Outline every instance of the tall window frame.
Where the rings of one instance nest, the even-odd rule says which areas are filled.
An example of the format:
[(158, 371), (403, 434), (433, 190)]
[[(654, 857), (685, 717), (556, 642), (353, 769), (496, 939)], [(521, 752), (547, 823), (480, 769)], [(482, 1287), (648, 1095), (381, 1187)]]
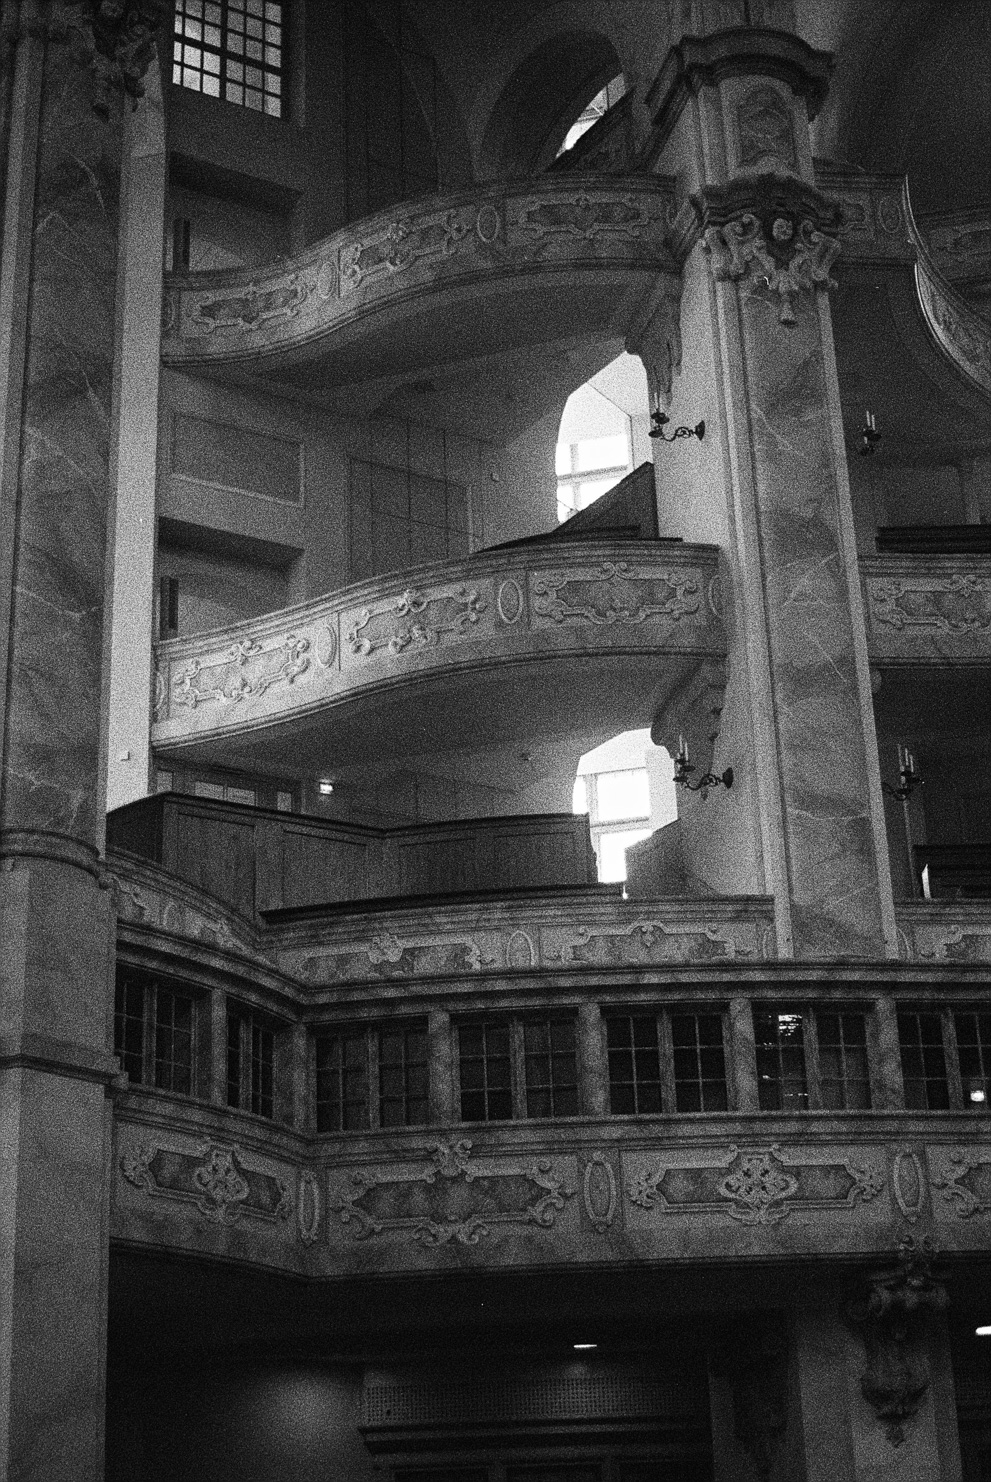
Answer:
[(580, 1115), (583, 1091), (576, 1013), (569, 1010), (550, 1010), (462, 1020), (455, 1025), (456, 1117), (461, 1123), (555, 1119)]
[(934, 1005), (899, 1002), (897, 1008), (899, 1041), (905, 1106), (907, 1110), (930, 1111), (966, 1111), (979, 1115), (991, 1112), (991, 1015), (984, 1007), (972, 1004)]
[(286, 5), (283, 0), (175, 0), (174, 8), (172, 81), (175, 85), (279, 119), (285, 117), (285, 83)]
[(189, 1096), (198, 1094), (199, 1005), (197, 994), (185, 984), (140, 972), (124, 969), (118, 972), (115, 987), (114, 1050), (131, 1082), (144, 1087)]
[(319, 1135), (427, 1125), (430, 1121), (430, 1051), (427, 1020), (421, 1018), (369, 1024), (323, 1025), (314, 1027), (313, 1044), (315, 1126)]
[[(757, 1001), (753, 1004), (759, 1111), (789, 1115), (826, 1112), (869, 1112), (877, 1102), (872, 1070), (876, 1062), (875, 1028), (870, 1010), (861, 1006)], [(838, 1018), (844, 1022), (837, 1026), (832, 1022)]]
[(724, 1006), (700, 1004), (659, 1009), (648, 1005), (622, 1009), (611, 1008), (603, 1012), (610, 1116), (670, 1115), (700, 1113), (709, 1115), (731, 1109), (731, 1048)]

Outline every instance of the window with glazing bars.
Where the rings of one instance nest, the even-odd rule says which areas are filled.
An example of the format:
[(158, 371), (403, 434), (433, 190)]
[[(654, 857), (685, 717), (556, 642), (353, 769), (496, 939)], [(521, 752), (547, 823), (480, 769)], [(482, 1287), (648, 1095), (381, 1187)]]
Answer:
[(621, 1115), (726, 1110), (728, 1106), (723, 1014), (717, 1013), (662, 1012), (606, 1015), (606, 1034), (611, 1115)]
[(461, 1121), (475, 1121), (570, 1116), (578, 1113), (578, 1087), (575, 1019), (569, 1015), (529, 1016), (462, 1024), (458, 1028), (458, 1054)]
[(934, 1010), (900, 1009), (898, 1023), (905, 1103), (910, 1110), (935, 1110), (960, 1109), (986, 1113), (991, 1095), (991, 1013), (978, 1010), (953, 1010), (948, 1007)]
[(321, 1132), (354, 1131), (372, 1128), (425, 1124), (429, 1119), (427, 1030), (423, 1022), (385, 1026), (359, 1027), (322, 1032), (315, 1038), (317, 1131)]
[(871, 1105), (866, 1014), (858, 1011), (841, 1012), (819, 1009), (776, 1006), (754, 1009), (754, 1019), (758, 1084), (758, 1103), (761, 1110), (791, 1112), (813, 1109), (834, 1110), (867, 1110)]
[(227, 1024), (227, 1105), (268, 1118), (274, 1118), (275, 1028), (271, 1022), (246, 1005), (233, 1005), (228, 1007)]
[(195, 1006), (193, 997), (158, 980), (139, 976), (119, 975), (116, 984), (115, 1007), (115, 1053), (120, 1057), (122, 1068), (133, 1082), (186, 1095), (193, 1094)]
[(172, 83), (277, 117), (283, 116), (283, 6), (280, 0), (176, 0)]

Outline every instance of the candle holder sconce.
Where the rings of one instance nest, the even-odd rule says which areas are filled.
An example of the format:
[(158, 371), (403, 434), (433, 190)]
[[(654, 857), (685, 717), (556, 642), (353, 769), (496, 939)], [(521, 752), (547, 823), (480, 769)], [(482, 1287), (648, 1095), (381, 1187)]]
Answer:
[(899, 783), (895, 785), (882, 780), (882, 789), (899, 801), (905, 802), (919, 785), (922, 785), (924, 780), (916, 770), (915, 760), (909, 749), (900, 745), (898, 749), (899, 765)]
[(705, 421), (699, 421), (694, 427), (684, 426), (677, 426), (669, 436), (664, 430), (670, 422), (670, 417), (657, 405), (650, 415), (652, 426), (648, 434), (651, 439), (659, 439), (665, 442), (672, 442), (680, 438), (696, 437), (701, 441), (705, 435)]
[(723, 786), (728, 789), (733, 788), (734, 774), (732, 767), (727, 768), (723, 773), (718, 775), (707, 771), (695, 781), (690, 780), (692, 775), (698, 769), (690, 763), (687, 745), (682, 735), (679, 741), (679, 749), (675, 761), (674, 781), (676, 785), (683, 786), (690, 791), (699, 793), (703, 799), (707, 798), (709, 789), (718, 786)]
[(882, 436), (878, 430), (875, 416), (869, 409), (865, 414), (865, 424), (861, 432), (862, 443), (859, 451), (861, 456), (872, 456)]

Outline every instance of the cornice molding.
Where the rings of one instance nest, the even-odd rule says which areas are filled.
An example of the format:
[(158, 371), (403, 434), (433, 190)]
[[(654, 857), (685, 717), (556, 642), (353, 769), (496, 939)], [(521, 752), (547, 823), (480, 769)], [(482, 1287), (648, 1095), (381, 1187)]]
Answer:
[(659, 150), (668, 138), (689, 99), (706, 86), (715, 86), (733, 76), (773, 77), (785, 82), (797, 96), (805, 98), (809, 119), (814, 119), (827, 94), (833, 63), (833, 54), (814, 48), (793, 34), (763, 27), (742, 27), (716, 32), (706, 36), (686, 36), (671, 48), (645, 100), (656, 132), (653, 146)]

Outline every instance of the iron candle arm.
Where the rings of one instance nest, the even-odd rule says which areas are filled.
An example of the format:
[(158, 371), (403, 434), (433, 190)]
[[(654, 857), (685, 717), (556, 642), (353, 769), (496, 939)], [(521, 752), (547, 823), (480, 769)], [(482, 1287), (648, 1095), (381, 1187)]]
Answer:
[(897, 785), (882, 780), (882, 788), (892, 797), (902, 802), (906, 802), (917, 786), (922, 785), (924, 781), (921, 775), (915, 769), (915, 759), (907, 747), (899, 746), (899, 781)]
[(651, 414), (651, 420), (653, 424), (648, 434), (651, 439), (659, 439), (665, 442), (672, 442), (679, 438), (695, 437), (702, 441), (705, 435), (705, 422), (701, 421), (693, 427), (681, 426), (675, 428), (671, 435), (665, 435), (664, 428), (670, 423), (670, 417), (657, 407)]
[(694, 784), (689, 778), (697, 769), (689, 761), (687, 747), (683, 743), (675, 760), (675, 768), (674, 781), (676, 785), (683, 786), (693, 792), (700, 792), (704, 798), (710, 787), (723, 786), (729, 789), (733, 787), (734, 775), (731, 766), (719, 775), (706, 771)]

